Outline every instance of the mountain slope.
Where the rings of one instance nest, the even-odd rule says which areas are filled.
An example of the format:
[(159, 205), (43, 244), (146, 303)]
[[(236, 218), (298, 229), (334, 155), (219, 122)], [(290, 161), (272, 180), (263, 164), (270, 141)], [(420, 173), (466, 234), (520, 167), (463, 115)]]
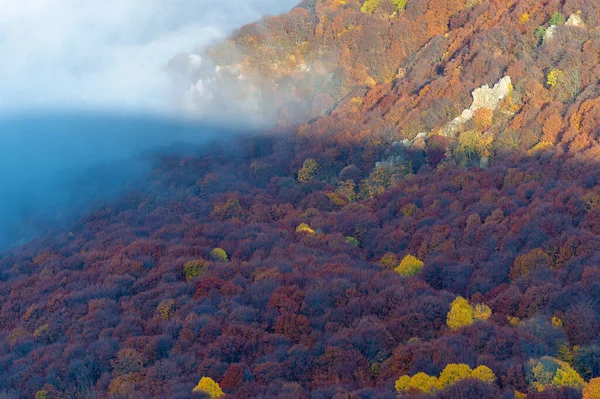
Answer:
[(455, 398), (592, 398), (600, 376), (600, 273), (597, 250), (600, 197), (598, 159), (598, 28), (600, 7), (593, 1), (368, 1), (306, 1), (290, 13), (248, 25), (208, 53), (219, 67), (193, 76), (194, 88), (212, 78), (213, 89), (239, 87), (237, 107), (263, 113), (279, 125), (261, 136), (242, 136), (199, 147), (193, 156), (163, 156), (144, 185), (62, 231), (56, 231), (0, 256), (0, 287), (0, 392), (8, 397), (163, 397), (167, 398), (219, 397), (214, 381), (229, 398), (394, 398), (400, 396)]

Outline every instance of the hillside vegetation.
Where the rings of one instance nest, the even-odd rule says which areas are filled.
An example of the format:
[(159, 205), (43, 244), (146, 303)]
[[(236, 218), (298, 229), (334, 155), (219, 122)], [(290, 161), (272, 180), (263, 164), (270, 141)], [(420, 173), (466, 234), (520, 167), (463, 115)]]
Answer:
[(224, 140), (198, 149), (196, 156), (165, 156), (159, 160), (144, 190), (135, 190), (63, 231), (54, 231), (0, 257), (0, 397), (71, 398), (207, 397), (260, 398), (600, 398), (600, 144), (600, 66), (600, 4), (592, 0), (405, 0), (306, 0), (288, 14), (268, 18), (241, 28), (232, 37), (207, 51), (225, 82), (244, 82), (247, 97), (259, 102), (278, 126), (264, 135)]

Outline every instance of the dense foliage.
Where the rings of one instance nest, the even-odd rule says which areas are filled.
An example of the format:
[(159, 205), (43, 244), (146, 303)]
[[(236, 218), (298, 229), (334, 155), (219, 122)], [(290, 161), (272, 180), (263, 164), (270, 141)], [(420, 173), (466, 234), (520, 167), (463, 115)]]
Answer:
[[(600, 203), (598, 63), (600, 7), (594, 1), (387, 1), (307, 1), (290, 13), (247, 26), (213, 52), (213, 57), (247, 57), (237, 61), (302, 96), (299, 104), (311, 104), (301, 124), (253, 137), (241, 137), (198, 149), (196, 156), (162, 156), (143, 190), (133, 191), (64, 231), (56, 231), (0, 256), (0, 395), (37, 398), (84, 397), (388, 398), (400, 395), (451, 398), (598, 398), (600, 360)], [(456, 135), (440, 135), (442, 127), (470, 105), (472, 89), (498, 80), (510, 74), (514, 89), (496, 110), (483, 109)], [(267, 66), (306, 59), (318, 74), (295, 74), (280, 67), (265, 74)], [(565, 16), (578, 11), (588, 27), (564, 25)], [(280, 124), (289, 123), (288, 97), (281, 107)], [(557, 30), (552, 39), (537, 33), (540, 28)]]

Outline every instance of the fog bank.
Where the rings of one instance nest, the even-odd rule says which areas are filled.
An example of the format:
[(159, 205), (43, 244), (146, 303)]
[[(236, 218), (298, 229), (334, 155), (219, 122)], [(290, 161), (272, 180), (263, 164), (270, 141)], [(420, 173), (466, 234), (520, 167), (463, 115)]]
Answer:
[[(173, 143), (185, 143), (187, 149), (241, 130), (247, 135), (249, 116), (227, 115), (229, 126), (225, 128), (206, 121), (193, 123), (182, 117), (180, 91), (174, 89), (167, 65), (177, 54), (193, 52), (224, 37), (232, 30), (265, 15), (282, 13), (293, 7), (297, 0), (230, 0), (226, 2), (199, 0), (0, 0), (0, 153), (0, 248), (28, 241), (44, 229), (62, 226), (121, 194), (128, 188), (141, 186), (152, 165), (146, 154), (174, 150)], [(198, 115), (212, 119), (211, 102)]]
[(223, 37), (235, 28), (259, 18), (263, 15), (283, 13), (293, 7), (298, 0), (229, 0), (224, 2), (201, 0), (0, 0), (0, 110), (20, 110), (32, 108), (63, 108), (148, 111), (168, 113), (177, 112), (165, 68), (169, 60), (178, 53), (192, 51)]

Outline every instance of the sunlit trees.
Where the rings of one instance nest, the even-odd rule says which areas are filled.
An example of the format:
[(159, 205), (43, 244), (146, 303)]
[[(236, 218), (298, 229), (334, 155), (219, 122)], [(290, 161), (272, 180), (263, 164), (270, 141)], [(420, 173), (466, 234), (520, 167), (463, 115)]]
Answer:
[(559, 69), (552, 69), (548, 74), (546, 84), (551, 87), (552, 87), (556, 86), (559, 82), (563, 75), (563, 72)]
[(412, 376), (404, 375), (398, 378), (395, 383), (395, 389), (400, 394), (411, 391), (415, 392), (430, 393), (446, 389), (461, 381), (471, 379), (475, 379), (483, 382), (487, 384), (494, 384), (496, 380), (496, 376), (490, 368), (482, 364), (473, 370), (466, 364), (459, 364), (453, 363), (447, 365), (440, 374), (439, 377), (430, 376), (423, 372), (417, 373)]
[(531, 390), (542, 391), (550, 387), (570, 387), (581, 391), (585, 385), (585, 382), (573, 368), (567, 363), (549, 356), (545, 356), (538, 359), (531, 359), (526, 366), (526, 378)]
[(402, 260), (394, 270), (399, 274), (404, 277), (410, 277), (415, 275), (423, 268), (424, 264), (421, 260), (410, 254), (407, 254)]
[(479, 320), (483, 321), (488, 320), (492, 312), (489, 306), (481, 303), (474, 306), (476, 307), (471, 306), (465, 298), (458, 296), (451, 304), (451, 308), (447, 315), (446, 322), (451, 329), (455, 329), (472, 324), (476, 321)]
[(224, 396), (224, 393), (218, 383), (209, 377), (202, 377), (193, 391), (198, 392), (202, 392), (208, 395), (210, 399), (215, 399)]
[(380, 6), (381, 2), (381, 0), (365, 0), (365, 1), (362, 5), (360, 10), (364, 13), (372, 13)]
[(315, 230), (312, 229), (308, 224), (304, 223), (300, 223), (296, 228), (296, 232), (301, 233), (306, 233), (310, 235), (312, 235), (316, 234)]

